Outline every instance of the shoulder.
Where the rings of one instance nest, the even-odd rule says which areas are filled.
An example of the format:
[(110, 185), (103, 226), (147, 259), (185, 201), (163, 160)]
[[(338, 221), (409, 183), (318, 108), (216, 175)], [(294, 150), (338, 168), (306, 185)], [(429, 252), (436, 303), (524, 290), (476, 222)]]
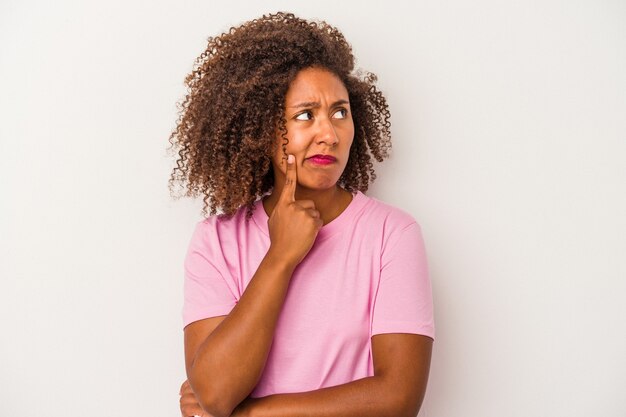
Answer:
[(415, 224), (419, 229), (419, 225), (414, 215), (407, 210), (370, 196), (366, 196), (367, 200), (366, 210), (369, 222), (369, 224), (377, 224), (383, 227), (384, 234), (387, 235), (402, 231), (404, 229)]
[[(219, 213), (205, 218), (197, 223), (200, 227), (207, 229), (230, 229), (237, 228), (241, 223), (252, 221), (252, 218), (246, 219), (247, 206), (241, 206), (230, 216), (223, 213)], [(258, 210), (259, 201), (254, 203), (254, 208)]]
[(380, 200), (376, 198), (367, 196), (368, 201), (364, 211), (364, 218), (358, 223), (366, 223), (363, 227), (368, 229), (364, 231), (368, 236), (375, 237), (378, 242), (383, 262), (387, 262), (389, 258), (395, 256), (398, 247), (411, 248), (415, 250), (420, 250), (422, 243), (422, 232), (421, 227), (413, 214), (408, 210)]
[(253, 222), (252, 218), (246, 220), (246, 207), (242, 205), (234, 214), (230, 216), (220, 213), (207, 217), (197, 222), (193, 234), (193, 239), (197, 241), (201, 241), (207, 244), (216, 243), (237, 235), (239, 231), (241, 231), (243, 227), (247, 227), (247, 222)]

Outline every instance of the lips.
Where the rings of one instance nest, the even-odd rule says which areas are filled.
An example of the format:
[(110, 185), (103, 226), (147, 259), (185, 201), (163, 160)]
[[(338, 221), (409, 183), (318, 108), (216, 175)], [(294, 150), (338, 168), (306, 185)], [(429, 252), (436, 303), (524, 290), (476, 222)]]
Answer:
[(318, 154), (307, 159), (312, 159), (318, 161), (335, 162), (336, 160), (336, 158), (330, 155), (326, 155)]

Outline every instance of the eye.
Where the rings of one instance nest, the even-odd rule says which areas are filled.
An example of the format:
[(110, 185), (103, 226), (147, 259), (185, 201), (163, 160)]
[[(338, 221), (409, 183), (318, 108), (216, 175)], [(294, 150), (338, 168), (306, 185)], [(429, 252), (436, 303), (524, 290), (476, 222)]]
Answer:
[(306, 111), (299, 114), (294, 118), (297, 120), (311, 120), (312, 116), (312, 112), (310, 111)]
[(348, 113), (347, 109), (343, 108), (342, 108), (335, 112), (333, 116), (340, 114), (340, 116), (335, 118), (343, 119), (346, 118)]

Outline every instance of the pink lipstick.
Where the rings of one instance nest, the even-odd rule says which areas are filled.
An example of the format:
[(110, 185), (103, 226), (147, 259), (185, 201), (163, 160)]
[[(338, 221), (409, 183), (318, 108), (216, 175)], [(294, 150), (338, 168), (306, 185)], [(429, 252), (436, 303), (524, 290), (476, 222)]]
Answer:
[(318, 154), (306, 159), (316, 164), (323, 165), (328, 165), (333, 163), (336, 162), (336, 158), (330, 155), (324, 155)]

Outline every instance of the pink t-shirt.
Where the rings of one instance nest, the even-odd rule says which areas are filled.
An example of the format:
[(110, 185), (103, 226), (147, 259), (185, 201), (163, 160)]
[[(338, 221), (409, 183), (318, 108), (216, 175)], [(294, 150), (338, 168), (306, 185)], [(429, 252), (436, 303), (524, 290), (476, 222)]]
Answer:
[[(383, 333), (410, 333), (426, 335), (434, 339), (433, 307), (426, 255), (419, 225), (411, 215), (404, 211), (357, 191), (347, 208), (335, 219), (322, 227), (311, 250), (294, 271), (277, 324), (272, 346), (262, 376), (251, 396), (260, 397), (278, 393), (303, 392), (341, 384), (374, 375), (370, 336)], [(238, 301), (270, 246), (267, 215), (260, 199), (255, 202), (254, 216), (247, 223), (244, 206), (231, 218), (217, 214), (197, 223), (185, 257), (183, 327), (194, 321), (228, 314)]]

